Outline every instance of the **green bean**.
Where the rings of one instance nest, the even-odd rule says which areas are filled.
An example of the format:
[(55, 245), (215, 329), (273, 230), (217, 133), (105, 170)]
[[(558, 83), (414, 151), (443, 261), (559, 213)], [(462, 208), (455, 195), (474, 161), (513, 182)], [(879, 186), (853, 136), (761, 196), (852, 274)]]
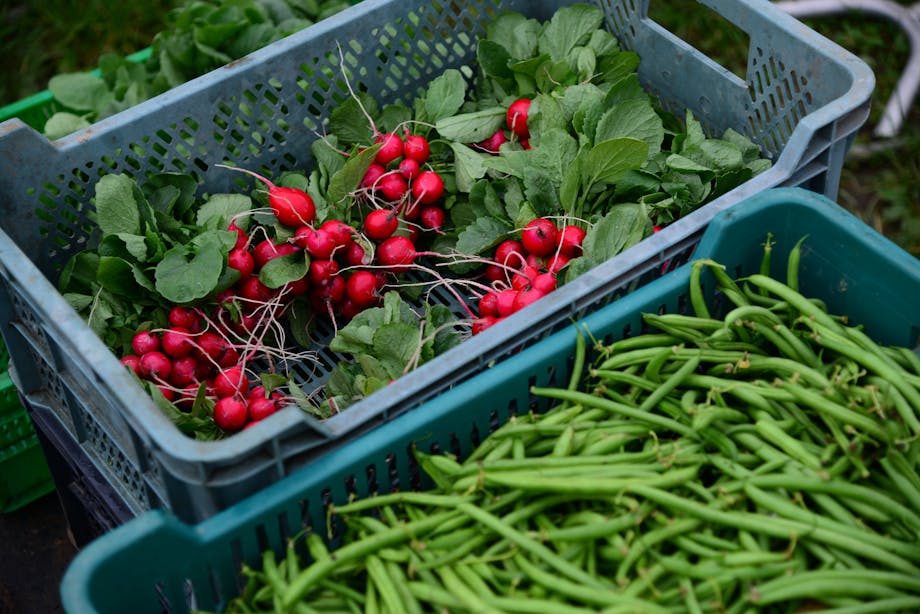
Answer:
[(624, 596), (609, 587), (598, 587), (593, 584), (586, 585), (571, 581), (543, 570), (519, 553), (513, 559), (518, 568), (535, 583), (548, 587), (572, 601), (603, 606), (625, 605), (635, 608), (634, 612), (667, 613), (667, 609), (647, 601)]
[(920, 597), (910, 596), (900, 596), (896, 597), (886, 598), (845, 606), (833, 607), (823, 610), (821, 614), (870, 614), (877, 613), (888, 614), (894, 612), (907, 612), (920, 610)]
[[(888, 381), (898, 389), (906, 398), (910, 406), (920, 412), (920, 391), (913, 385), (907, 382), (909, 375), (902, 370), (894, 368), (887, 362), (873, 353), (867, 352), (838, 333), (837, 329), (829, 328), (826, 325), (822, 326), (817, 322), (806, 320), (806, 324), (812, 328), (816, 335), (817, 342), (823, 346), (845, 356)], [(914, 435), (920, 435), (920, 419), (912, 410), (902, 414), (901, 417)]]
[(843, 327), (838, 321), (833, 318), (823, 309), (795, 290), (784, 284), (767, 276), (757, 274), (745, 277), (746, 281), (777, 296), (809, 320), (822, 324), (831, 330), (840, 331)]
[(673, 431), (682, 435), (697, 439), (696, 433), (689, 427), (674, 420), (653, 414), (647, 411), (642, 411), (629, 406), (593, 396), (587, 393), (549, 388), (532, 387), (531, 392), (536, 395), (563, 400), (567, 399), (606, 410), (612, 413), (622, 415)]
[(842, 532), (791, 519), (766, 516), (750, 512), (717, 510), (683, 498), (664, 490), (635, 483), (630, 489), (634, 493), (676, 510), (715, 524), (737, 528), (781, 538), (788, 538), (794, 535), (806, 535), (823, 543), (835, 546), (871, 559), (895, 569), (920, 575), (920, 569), (908, 561), (884, 548), (879, 547), (851, 535), (852, 531)]
[(658, 348), (670, 346), (680, 343), (680, 339), (667, 334), (655, 333), (651, 332), (618, 340), (609, 345), (598, 348), (602, 356), (617, 355), (639, 349)]
[(484, 600), (490, 605), (503, 612), (527, 614), (587, 614), (595, 611), (566, 604), (559, 601), (540, 599), (532, 597), (521, 598), (514, 597), (490, 596)]
[(749, 483), (745, 487), (745, 491), (752, 501), (766, 509), (781, 516), (810, 526), (816, 529), (825, 529), (829, 533), (835, 532), (841, 534), (846, 534), (861, 541), (864, 547), (873, 546), (911, 559), (920, 561), (920, 550), (913, 544), (907, 544), (870, 531), (851, 526), (843, 525), (832, 519), (818, 515), (806, 509), (796, 506), (785, 499), (771, 494)]
[(711, 318), (702, 290), (701, 273), (704, 264), (702, 261), (694, 261), (691, 265), (689, 283), (689, 292), (691, 305), (696, 316), (702, 318)]
[(808, 450), (802, 441), (790, 435), (774, 421), (767, 416), (762, 415), (755, 421), (755, 429), (760, 436), (805, 466), (816, 471), (822, 470), (822, 464), (820, 460), (815, 454)]
[(436, 573), (440, 576), (443, 583), (448, 592), (455, 596), (464, 606), (472, 612), (477, 612), (500, 614), (499, 610), (488, 605), (458, 577), (452, 568), (444, 566), (437, 569)]
[(424, 602), (442, 607), (447, 608), (451, 611), (457, 611), (463, 609), (463, 605), (460, 599), (444, 589), (429, 582), (408, 581), (408, 587), (413, 596), (417, 599)]
[(873, 437), (881, 441), (887, 441), (889, 438), (887, 433), (879, 423), (871, 418), (858, 413), (833, 401), (817, 392), (801, 386), (787, 382), (779, 383), (779, 388), (790, 393), (799, 401), (809, 406), (823, 416), (828, 416), (838, 421), (857, 427)]
[(888, 597), (901, 596), (897, 589), (920, 590), (920, 576), (901, 573), (869, 569), (835, 570), (823, 570), (803, 571), (790, 575), (780, 577), (758, 585), (750, 600), (760, 605), (806, 598), (820, 599), (826, 597), (852, 596), (861, 598), (870, 597)]
[(805, 235), (796, 243), (790, 251), (787, 261), (787, 277), (786, 284), (793, 290), (799, 292), (799, 276), (801, 253), (801, 245), (809, 236)]
[(586, 356), (586, 345), (584, 336), (580, 330), (576, 333), (576, 339), (573, 365), (568, 386), (570, 390), (576, 389), (580, 382), (582, 377)]
[(748, 478), (749, 483), (760, 488), (782, 488), (812, 492), (829, 493), (845, 503), (850, 504), (857, 501), (865, 504), (871, 508), (881, 511), (915, 526), (920, 530), (920, 518), (916, 513), (909, 510), (883, 492), (876, 489), (840, 480), (826, 480), (810, 476), (785, 473), (755, 476)]
[(430, 515), (425, 519), (391, 528), (367, 538), (347, 544), (337, 550), (334, 558), (315, 562), (304, 570), (283, 592), (282, 604), (288, 608), (301, 599), (313, 584), (326, 577), (338, 566), (350, 561), (363, 558), (381, 548), (404, 542), (423, 534), (456, 516), (458, 512), (450, 511)]
[(686, 518), (673, 521), (661, 527), (643, 533), (630, 548), (626, 556), (619, 566), (615, 576), (616, 581), (621, 584), (625, 582), (627, 574), (636, 561), (650, 548), (660, 542), (668, 540), (675, 536), (692, 531), (699, 526), (700, 520), (693, 518)]
[(590, 576), (582, 570), (565, 561), (551, 550), (516, 530), (502, 520), (475, 506), (468, 504), (460, 504), (457, 508), (477, 522), (487, 527), (532, 555), (537, 557), (563, 575), (577, 582), (590, 586), (601, 588), (606, 585), (597, 578)]

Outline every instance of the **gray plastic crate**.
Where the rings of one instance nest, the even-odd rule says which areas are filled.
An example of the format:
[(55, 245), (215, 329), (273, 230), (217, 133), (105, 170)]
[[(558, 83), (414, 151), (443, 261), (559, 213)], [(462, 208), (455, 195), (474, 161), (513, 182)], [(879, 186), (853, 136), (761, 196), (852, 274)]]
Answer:
[(354, 86), (373, 92), (381, 103), (410, 100), (445, 69), (472, 65), (477, 37), (500, 12), (511, 9), (544, 20), (566, 2), (511, 0), (367, 0), (244, 58), (52, 144), (16, 119), (0, 124), (0, 328), (18, 369), (19, 385), (31, 406), (51, 411), (135, 512), (164, 507), (189, 522), (206, 518), (275, 481), (336, 446), (408, 410), (515, 351), (658, 276), (686, 259), (713, 215), (747, 197), (776, 186), (802, 186), (835, 199), (844, 158), (855, 133), (867, 118), (875, 77), (862, 61), (765, 1), (706, 0), (702, 3), (748, 34), (750, 41), (747, 77), (740, 78), (646, 17), (648, 3), (634, 0), (597, 0), (607, 15), (606, 26), (641, 57), (640, 80), (668, 109), (680, 114), (687, 108), (715, 135), (731, 127), (755, 141), (774, 162), (773, 167), (497, 325), (322, 423), (291, 407), (225, 441), (196, 442), (179, 433), (55, 289), (61, 266), (92, 239), (91, 204), (94, 182), (105, 173), (124, 172), (137, 176), (164, 170), (196, 173), (207, 192), (234, 189), (235, 174), (210, 170), (221, 161), (274, 173), (310, 168), (310, 146), (333, 108), (348, 96), (343, 82), (326, 78), (324, 72), (337, 71), (340, 48)]

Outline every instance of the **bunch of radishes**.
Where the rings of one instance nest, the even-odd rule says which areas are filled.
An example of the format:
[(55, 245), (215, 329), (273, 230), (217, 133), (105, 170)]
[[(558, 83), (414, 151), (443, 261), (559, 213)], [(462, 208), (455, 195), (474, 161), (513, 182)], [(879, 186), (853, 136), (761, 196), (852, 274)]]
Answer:
[(270, 395), (246, 369), (248, 350), (244, 347), (242, 356), (238, 346), (224, 333), (218, 332), (218, 326), (208, 327), (205, 315), (201, 310), (189, 307), (175, 306), (168, 313), (169, 328), (161, 330), (144, 330), (137, 333), (132, 340), (132, 352), (119, 359), (142, 379), (149, 381), (159, 388), (165, 398), (181, 410), (190, 412), (203, 383), (205, 396), (215, 403), (213, 416), (216, 426), (227, 432), (237, 431), (272, 414), (287, 403), (286, 398), (275, 390)]
[(486, 266), (485, 275), (492, 290), (483, 294), (478, 302), (479, 318), (473, 323), (473, 334), (478, 333), (556, 289), (557, 275), (570, 260), (582, 254), (582, 243), (587, 232), (577, 225), (569, 224), (559, 228), (551, 219), (539, 217), (530, 221), (521, 232), (520, 239), (508, 239), (497, 245), (492, 263)]
[[(410, 134), (407, 129), (404, 138), (393, 132), (380, 134), (375, 140), (379, 147), (361, 182), (361, 187), (368, 192), (369, 200), (387, 214), (388, 226), (382, 227), (382, 232), (391, 234), (395, 232), (401, 220), (412, 238), (420, 229), (437, 231), (443, 226), (446, 214), (444, 208), (439, 203), (445, 192), (444, 181), (437, 171), (423, 168), (429, 159), (430, 147), (428, 140), (423, 136)], [(371, 235), (372, 231), (365, 222), (365, 228), (371, 238), (379, 239)], [(385, 218), (381, 212), (380, 219)]]

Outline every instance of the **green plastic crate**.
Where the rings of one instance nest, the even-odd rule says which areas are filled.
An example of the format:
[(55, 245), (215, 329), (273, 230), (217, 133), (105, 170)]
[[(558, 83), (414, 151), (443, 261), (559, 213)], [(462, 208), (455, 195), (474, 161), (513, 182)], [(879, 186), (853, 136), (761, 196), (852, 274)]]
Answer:
[[(0, 513), (11, 512), (54, 490), (55, 485), (29, 415), (20, 403), (17, 391), (10, 378), (8, 373), (4, 372), (0, 377)], [(6, 371), (7, 361), (3, 359), (3, 370)], [(0, 359), (5, 353), (5, 347), (0, 353)]]
[[(451, 451), (464, 459), (478, 439), (519, 413), (546, 409), (547, 399), (535, 400), (529, 393), (531, 385), (565, 386), (568, 381), (577, 329), (574, 324), (528, 348), (355, 441), (328, 454), (311, 465), (202, 523), (191, 526), (160, 510), (145, 513), (90, 544), (72, 562), (61, 583), (63, 603), (68, 612), (186, 612), (191, 604), (207, 610), (220, 608), (240, 590), (238, 572), (241, 564), (259, 567), (264, 548), (283, 553), (285, 538), (312, 526), (325, 535), (325, 507), (331, 502), (339, 504), (371, 493), (428, 486), (412, 459), (411, 449)], [(795, 188), (765, 191), (716, 216), (694, 253), (694, 258), (712, 257), (738, 276), (758, 272), (767, 231), (775, 238), (772, 275), (780, 279), (790, 248), (804, 235), (809, 235), (801, 255), (800, 288), (806, 295), (824, 299), (832, 312), (849, 316), (851, 322), (864, 324), (867, 333), (881, 343), (916, 346), (920, 335), (920, 262), (824, 196)], [(643, 312), (687, 312), (690, 265), (685, 265), (577, 322), (596, 337), (614, 340), (641, 332)], [(703, 284), (713, 304), (712, 284)]]
[[(35, 130), (42, 132), (47, 121), (53, 114), (63, 109), (59, 103), (55, 100), (50, 91), (46, 89), (0, 108), (0, 123), (16, 117)], [(127, 60), (138, 63), (142, 63), (148, 60), (152, 53), (152, 49), (148, 47), (126, 57)], [(90, 70), (90, 74), (100, 77), (100, 70)]]

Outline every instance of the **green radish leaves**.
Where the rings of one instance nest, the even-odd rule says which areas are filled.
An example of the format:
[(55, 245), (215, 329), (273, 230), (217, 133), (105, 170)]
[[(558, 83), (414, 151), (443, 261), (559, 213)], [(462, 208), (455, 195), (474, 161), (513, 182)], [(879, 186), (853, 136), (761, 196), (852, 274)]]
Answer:
[(78, 253), (68, 262), (59, 279), (59, 288), (72, 306), (87, 319), (91, 327), (111, 348), (122, 348), (141, 323), (158, 318), (172, 305), (193, 303), (221, 291), (235, 272), (227, 268), (227, 255), (236, 242), (236, 233), (226, 230), (231, 220), (247, 228), (252, 201), (248, 196), (236, 194), (216, 194), (203, 198), (196, 197), (197, 184), (192, 176), (173, 173), (150, 175), (142, 187), (127, 175), (105, 175), (96, 183), (95, 214), (100, 234), (95, 247)]

